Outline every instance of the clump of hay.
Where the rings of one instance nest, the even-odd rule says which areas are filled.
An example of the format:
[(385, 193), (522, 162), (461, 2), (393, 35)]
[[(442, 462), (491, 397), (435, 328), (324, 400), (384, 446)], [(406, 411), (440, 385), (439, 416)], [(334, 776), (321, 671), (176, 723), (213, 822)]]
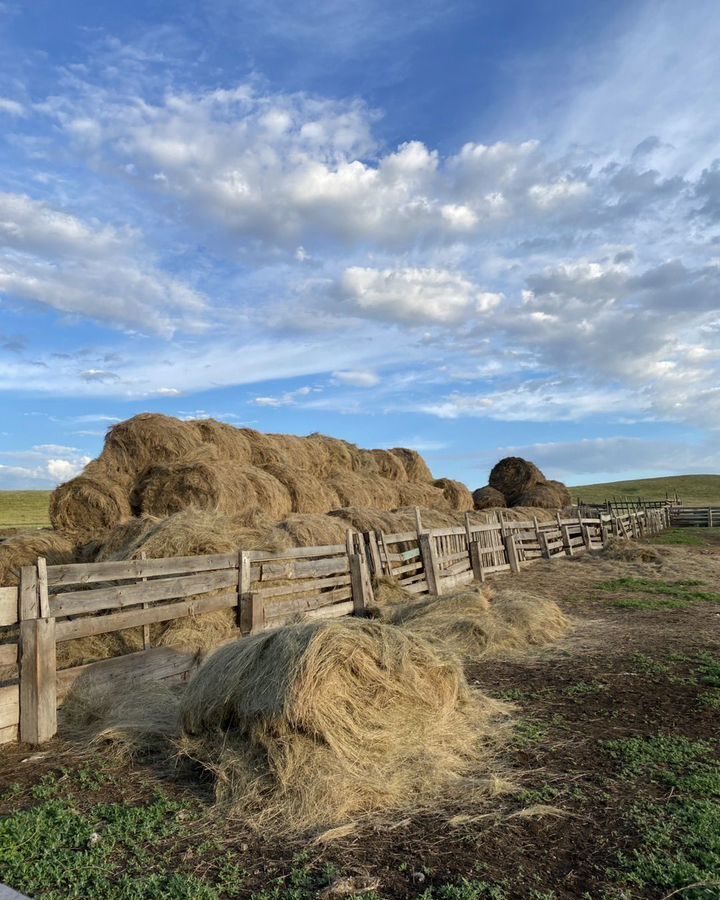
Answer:
[(239, 464), (248, 465), (252, 464), (252, 458), (251, 443), (245, 431), (213, 419), (203, 419), (199, 420), (192, 420), (188, 423), (198, 434), (202, 442), (213, 447), (219, 456)]
[(266, 518), (277, 522), (291, 512), (292, 504), (289, 492), (277, 479), (264, 470), (249, 466), (240, 466), (224, 460), (196, 460), (154, 467), (146, 475), (142, 492), (142, 513), (162, 517), (191, 508), (222, 513), (250, 521), (261, 511)]
[(536, 484), (545, 480), (543, 475), (539, 468), (531, 462), (518, 457), (507, 457), (500, 460), (491, 470), (489, 478), (489, 485), (504, 495), (508, 506), (517, 505), (521, 496), (534, 488)]
[(564, 483), (556, 480), (548, 480), (547, 483), (557, 491), (560, 508), (564, 508), (572, 506), (572, 497), (570, 491)]
[(185, 752), (215, 774), (217, 799), (260, 829), (269, 826), (294, 831), (333, 826), (348, 819), (399, 809), (414, 809), (438, 802), (465, 784), (465, 776), (489, 766), (500, 720), (507, 707), (469, 689), (458, 660), (408, 632), (375, 621), (351, 620), (297, 624), (232, 643), (212, 655), (189, 684), (181, 700), (181, 720), (186, 737)]
[(0, 544), (0, 586), (10, 586), (19, 584), (20, 571), (23, 566), (32, 566), (36, 564), (38, 557), (44, 557), (49, 565), (56, 565), (74, 562), (75, 556), (75, 544), (66, 534), (46, 529), (14, 534)]
[(432, 473), (422, 457), (418, 452), (407, 448), (393, 448), (389, 452), (399, 457), (402, 461), (408, 480), (412, 482), (431, 482), (433, 479)]
[(441, 490), (446, 501), (450, 509), (461, 512), (469, 511), (474, 508), (473, 500), (473, 496), (465, 485), (457, 481), (446, 478), (434, 480), (433, 485)]
[(408, 482), (398, 484), (399, 502), (400, 506), (415, 507), (413, 506), (443, 509), (448, 509), (449, 507), (442, 490), (429, 483), (422, 483)]
[(109, 468), (114, 469), (120, 474), (139, 473), (150, 466), (162, 463), (173, 463), (185, 458), (200, 449), (203, 439), (192, 423), (182, 421), (172, 417), (160, 414), (143, 413), (111, 427), (105, 440), (102, 458)]
[(383, 477), (391, 481), (402, 482), (407, 482), (408, 478), (402, 458), (398, 455), (387, 450), (375, 449), (370, 451), (376, 462), (379, 474)]
[(340, 500), (336, 491), (309, 472), (278, 465), (267, 465), (264, 470), (278, 480), (287, 490), (291, 500), (292, 512), (309, 514), (316, 513), (325, 513), (339, 505)]
[(79, 540), (91, 538), (129, 519), (132, 515), (127, 485), (113, 477), (103, 462), (96, 460), (89, 463), (80, 475), (56, 488), (50, 498), (49, 515), (51, 523), (55, 529), (76, 535)]
[[(340, 515), (302, 514), (295, 514), (290, 516), (278, 525), (278, 530), (287, 534), (292, 547), (332, 546), (345, 543), (346, 534), (351, 526), (350, 522)], [(338, 513), (342, 513), (346, 510), (339, 510)]]
[(363, 507), (388, 510), (398, 506), (400, 498), (397, 483), (353, 471), (336, 474), (328, 479), (328, 484), (336, 493), (339, 499), (341, 507)]
[(504, 495), (495, 488), (488, 485), (472, 492), (473, 503), (476, 510), (503, 508), (507, 507), (507, 503)]
[(385, 620), (410, 631), (426, 640), (448, 647), (465, 659), (475, 661), (490, 655), (497, 655), (543, 645), (557, 640), (566, 634), (571, 624), (555, 602), (522, 591), (502, 590), (489, 602), (486, 592), (479, 588), (470, 588), (446, 596), (424, 598), (420, 601), (387, 607), (382, 614)]
[(523, 506), (548, 509), (558, 509), (568, 505), (564, 501), (564, 494), (554, 485), (544, 481), (536, 483), (529, 489), (521, 493), (517, 499), (516, 506)]
[(599, 555), (607, 559), (628, 562), (652, 563), (661, 566), (664, 561), (662, 554), (655, 548), (649, 545), (640, 544), (634, 541), (610, 536), (604, 547), (599, 551)]

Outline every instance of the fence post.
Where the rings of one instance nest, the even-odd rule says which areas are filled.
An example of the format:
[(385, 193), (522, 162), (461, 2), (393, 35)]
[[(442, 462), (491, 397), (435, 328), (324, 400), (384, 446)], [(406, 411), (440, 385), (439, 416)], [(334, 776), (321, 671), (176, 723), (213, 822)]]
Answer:
[(440, 580), (438, 567), (431, 536), (429, 532), (421, 532), (418, 538), (420, 552), (429, 592), (431, 595), (440, 596)]
[(372, 564), (372, 573), (376, 578), (380, 577), (383, 573), (377, 537), (374, 531), (369, 531), (366, 535), (367, 544), (369, 549), (369, 559)]
[(506, 549), (509, 564), (512, 572), (518, 574), (520, 570), (519, 558), (514, 538), (514, 536), (509, 532), (502, 538)]
[(373, 601), (372, 591), (369, 584), (369, 580), (365, 576), (363, 559), (361, 555), (357, 553), (353, 553), (349, 558), (351, 581), (351, 588), (353, 604), (353, 616), (365, 616), (366, 607)]
[(237, 619), (242, 635), (255, 633), (264, 627), (262, 602), (259, 597), (254, 597), (251, 590), (251, 557), (249, 551), (239, 551), (238, 558), (238, 614)]
[[(57, 728), (56, 658), (55, 619), (46, 615), (41, 618), (39, 612), (49, 613), (46, 566), (35, 567), (22, 567), (20, 582), (20, 620), (19, 624), (20, 650), (19, 681), (20, 707), (19, 738), (22, 743), (41, 744), (54, 736)], [(40, 572), (44, 579), (44, 594), (41, 602), (40, 581)]]

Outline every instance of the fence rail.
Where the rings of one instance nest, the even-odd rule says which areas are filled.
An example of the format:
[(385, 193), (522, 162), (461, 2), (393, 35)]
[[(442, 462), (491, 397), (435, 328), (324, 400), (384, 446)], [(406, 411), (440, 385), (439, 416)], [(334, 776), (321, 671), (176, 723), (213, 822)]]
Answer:
[(670, 522), (672, 527), (720, 527), (720, 507), (672, 507), (670, 510)]
[[(0, 588), (0, 646), (0, 666), (14, 673), (0, 684), (0, 743), (18, 740), (40, 745), (56, 733), (57, 710), (71, 689), (83, 680), (109, 683), (187, 679), (199, 663), (197, 655), (151, 645), (149, 626), (217, 610), (235, 610), (238, 638), (302, 618), (362, 615), (374, 600), (373, 585), (379, 577), (390, 577), (411, 593), (441, 596), (459, 587), (504, 572), (517, 573), (531, 563), (601, 548), (612, 535), (623, 539), (658, 532), (670, 525), (670, 514), (665, 507), (618, 514), (587, 515), (580, 509), (557, 515), (555, 522), (511, 521), (498, 512), (495, 520), (477, 525), (467, 514), (464, 527), (424, 529), (418, 512), (416, 530), (396, 534), (348, 532), (345, 544), (270, 552), (260, 550), (177, 558), (47, 566), (44, 559), (22, 569), (19, 588)], [(56, 666), (57, 644), (131, 628), (142, 628), (144, 651), (60, 670)]]

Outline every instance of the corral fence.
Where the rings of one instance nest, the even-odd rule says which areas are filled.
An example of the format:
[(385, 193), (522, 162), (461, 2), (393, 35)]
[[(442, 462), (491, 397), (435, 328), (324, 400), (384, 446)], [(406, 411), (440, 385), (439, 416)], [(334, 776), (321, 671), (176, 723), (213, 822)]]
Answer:
[[(185, 681), (201, 662), (198, 655), (151, 644), (151, 625), (223, 610), (235, 610), (238, 638), (302, 618), (364, 615), (374, 602), (374, 585), (379, 577), (390, 577), (411, 593), (440, 596), (473, 581), (481, 582), (495, 573), (516, 573), (535, 560), (556, 558), (602, 548), (611, 535), (622, 539), (660, 532), (671, 524), (667, 509), (649, 509), (620, 515), (602, 514), (589, 518), (580, 511), (563, 511), (552, 522), (510, 521), (500, 513), (491, 521), (477, 525), (467, 514), (464, 527), (424, 530), (418, 511), (415, 530), (394, 534), (349, 531), (344, 544), (269, 552), (261, 550), (187, 557), (48, 566), (41, 557), (34, 566), (22, 567), (19, 587), (0, 587), (0, 634), (10, 635), (0, 646), (0, 667), (15, 674), (0, 684), (0, 743), (19, 740), (33, 744), (44, 743), (56, 733), (57, 711), (72, 688), (82, 681), (125, 686), (149, 680)], [(144, 650), (59, 670), (56, 661), (57, 646), (65, 642), (141, 627)]]
[(674, 499), (667, 498), (661, 499), (629, 498), (607, 498), (601, 503), (594, 503), (582, 502), (578, 497), (578, 508), (589, 514), (605, 513), (618, 515), (650, 509), (658, 509), (671, 508), (682, 506), (682, 502), (675, 493)]
[(712, 507), (683, 507), (679, 506), (670, 508), (670, 523), (672, 527), (720, 527), (720, 506)]

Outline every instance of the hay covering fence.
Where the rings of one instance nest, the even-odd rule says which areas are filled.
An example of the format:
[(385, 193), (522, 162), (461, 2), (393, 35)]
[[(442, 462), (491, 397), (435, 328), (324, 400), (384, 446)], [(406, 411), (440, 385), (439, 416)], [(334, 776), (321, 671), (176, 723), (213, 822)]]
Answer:
[[(53, 737), (57, 728), (57, 710), (74, 685), (82, 679), (122, 686), (149, 680), (186, 681), (199, 664), (198, 655), (151, 644), (149, 626), (220, 610), (236, 610), (238, 637), (257, 633), (301, 618), (362, 616), (374, 602), (373, 578), (391, 577), (412, 594), (443, 596), (472, 581), (480, 582), (497, 573), (517, 573), (533, 561), (571, 555), (603, 547), (609, 537), (630, 538), (658, 532), (670, 526), (668, 509), (650, 509), (619, 515), (584, 516), (581, 510), (559, 512), (555, 522), (508, 521), (499, 510), (494, 521), (476, 525), (466, 516), (465, 527), (425, 530), (417, 512), (416, 530), (394, 534), (349, 531), (344, 544), (269, 552), (260, 550), (200, 556), (47, 566), (44, 559), (22, 569), (19, 587), (0, 588), (0, 628), (14, 628), (16, 637), (0, 645), (0, 667), (15, 667), (16, 676), (0, 684), (0, 744), (18, 740), (39, 745)], [(141, 627), (145, 650), (64, 669), (57, 669), (56, 652), (59, 643)]]

